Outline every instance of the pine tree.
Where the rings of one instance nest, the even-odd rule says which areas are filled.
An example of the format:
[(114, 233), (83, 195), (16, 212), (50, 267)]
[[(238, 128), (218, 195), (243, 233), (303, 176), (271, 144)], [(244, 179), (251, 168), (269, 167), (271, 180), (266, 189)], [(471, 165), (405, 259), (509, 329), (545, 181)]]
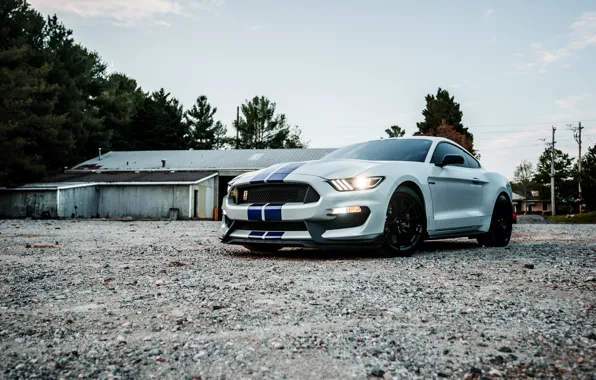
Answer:
[(458, 133), (464, 135), (471, 145), (470, 149), (470, 153), (474, 154), (473, 141), (473, 135), (462, 124), (463, 113), (460, 109), (460, 104), (454, 101), (454, 96), (450, 96), (449, 91), (439, 88), (436, 95), (428, 94), (426, 97), (426, 108), (421, 112), (424, 117), (424, 121), (417, 123), (418, 130), (414, 135), (436, 135), (436, 131), (442, 126), (447, 125), (452, 127)]
[(387, 134), (389, 138), (403, 137), (405, 134), (406, 133), (404, 129), (403, 129), (397, 125), (394, 125), (387, 129), (385, 129), (385, 133)]
[(202, 95), (197, 98), (196, 102), (191, 109), (186, 112), (185, 117), (190, 133), (190, 146), (195, 149), (205, 150), (213, 149), (216, 142), (216, 132), (221, 133), (221, 131), (216, 131), (214, 123), (214, 116), (217, 111), (217, 108), (210, 105), (206, 96)]

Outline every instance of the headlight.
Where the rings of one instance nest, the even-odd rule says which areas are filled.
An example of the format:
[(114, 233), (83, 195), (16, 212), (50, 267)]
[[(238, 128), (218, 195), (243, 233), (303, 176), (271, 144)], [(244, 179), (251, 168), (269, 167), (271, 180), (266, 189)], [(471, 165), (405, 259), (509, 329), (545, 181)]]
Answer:
[(344, 191), (365, 190), (372, 189), (378, 186), (382, 181), (385, 177), (354, 177), (356, 178), (338, 179), (329, 180), (329, 183), (333, 186), (335, 190), (340, 191)]

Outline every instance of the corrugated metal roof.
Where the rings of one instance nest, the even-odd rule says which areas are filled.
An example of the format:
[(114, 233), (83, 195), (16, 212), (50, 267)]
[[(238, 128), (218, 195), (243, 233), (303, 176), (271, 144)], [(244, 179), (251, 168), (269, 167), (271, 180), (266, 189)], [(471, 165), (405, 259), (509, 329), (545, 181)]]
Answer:
[(217, 173), (213, 171), (177, 171), (173, 172), (167, 171), (160, 171), (158, 172), (142, 172), (138, 173), (132, 172), (122, 172), (82, 173), (70, 173), (62, 174), (52, 179), (53, 182), (67, 182), (90, 183), (103, 183), (122, 182), (126, 183), (141, 182), (184, 182), (193, 183)]
[[(102, 155), (101, 161), (96, 157), (74, 167), (70, 170), (84, 171), (99, 170), (161, 170), (165, 169), (188, 170), (257, 170), (281, 163), (317, 160), (334, 151), (335, 149), (312, 148), (314, 149), (273, 149), (251, 150), (195, 150), (149, 151), (110, 152)], [(162, 167), (162, 160), (166, 160), (165, 167)]]

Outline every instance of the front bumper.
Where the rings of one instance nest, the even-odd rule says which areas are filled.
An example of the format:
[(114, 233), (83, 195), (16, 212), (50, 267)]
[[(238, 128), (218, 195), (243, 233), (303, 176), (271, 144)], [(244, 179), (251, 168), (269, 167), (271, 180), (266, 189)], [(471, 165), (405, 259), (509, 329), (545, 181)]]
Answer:
[[(265, 205), (235, 204), (226, 196), (223, 201), (224, 214), (220, 230), (220, 237), (223, 243), (248, 245), (257, 243), (262, 244), (274, 244), (284, 246), (302, 246), (307, 247), (330, 246), (378, 246), (381, 239), (389, 197), (393, 184), (386, 179), (375, 189), (369, 190), (338, 192), (322, 178), (313, 176), (294, 175), (287, 183), (301, 183), (311, 185), (320, 196), (317, 202), (309, 203), (286, 203), (282, 205)], [(345, 219), (359, 214), (331, 215), (332, 208), (359, 206), (369, 215), (360, 215), (362, 223), (350, 223)], [(303, 228), (284, 228), (290, 224), (303, 226)]]

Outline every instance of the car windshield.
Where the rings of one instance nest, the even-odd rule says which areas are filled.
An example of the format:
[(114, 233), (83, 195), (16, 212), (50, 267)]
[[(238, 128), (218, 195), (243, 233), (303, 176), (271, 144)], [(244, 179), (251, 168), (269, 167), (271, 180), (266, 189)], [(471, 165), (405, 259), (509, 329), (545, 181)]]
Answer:
[(355, 144), (343, 147), (325, 156), (322, 160), (347, 159), (370, 160), (375, 161), (403, 161), (424, 162), (428, 152), (432, 144), (432, 140), (422, 139), (416, 139), (401, 138), (397, 139), (385, 139)]

